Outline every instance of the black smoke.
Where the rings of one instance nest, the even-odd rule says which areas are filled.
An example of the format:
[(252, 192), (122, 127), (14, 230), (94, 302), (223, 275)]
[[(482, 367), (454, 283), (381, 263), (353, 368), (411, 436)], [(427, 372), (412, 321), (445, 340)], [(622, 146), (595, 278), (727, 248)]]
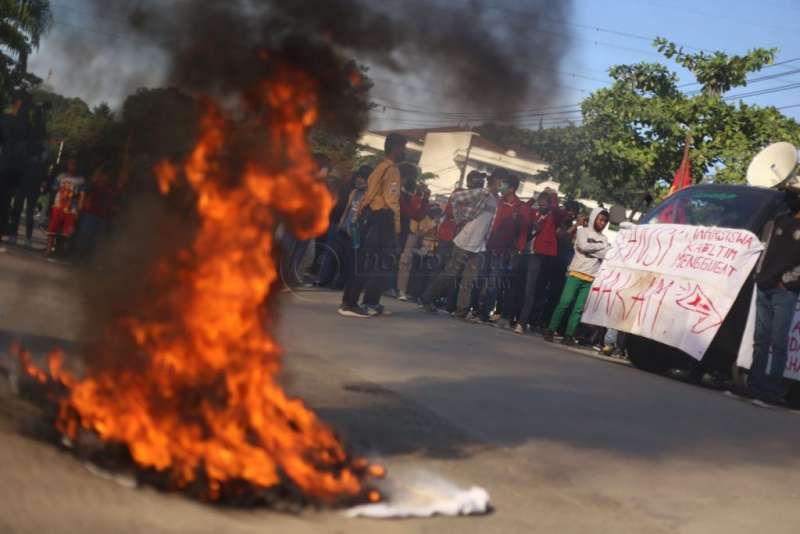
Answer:
[(560, 21), (570, 17), (570, 0), (502, 0), (496, 1), (460, 0), (139, 0), (93, 0), (96, 13), (118, 23), (124, 20), (128, 30), (138, 41), (157, 45), (167, 57), (166, 83), (186, 90), (227, 94), (245, 88), (262, 75), (252, 57), (256, 50), (281, 51), (284, 57), (318, 76), (325, 84), (323, 110), (335, 109), (339, 120), (351, 121), (344, 126), (356, 127), (366, 118), (339, 99), (344, 88), (336, 83), (335, 73), (345, 57), (391, 69), (400, 75), (426, 74), (439, 80), (455, 103), (479, 106), (481, 110), (510, 113), (526, 102), (535, 101), (543, 107), (557, 96), (557, 70), (570, 42)]

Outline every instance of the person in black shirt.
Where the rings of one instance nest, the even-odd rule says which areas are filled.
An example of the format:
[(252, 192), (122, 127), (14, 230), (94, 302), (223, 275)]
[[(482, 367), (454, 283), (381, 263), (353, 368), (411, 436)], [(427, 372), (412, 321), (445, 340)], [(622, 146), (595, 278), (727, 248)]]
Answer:
[[(757, 402), (782, 403), (785, 392), (782, 381), (787, 359), (788, 335), (800, 292), (800, 199), (793, 197), (791, 201), (792, 214), (786, 214), (777, 218), (767, 245), (763, 262), (756, 278), (757, 302), (756, 323), (753, 352), (753, 361), (748, 380), (748, 387)], [(767, 370), (771, 351), (772, 361)]]

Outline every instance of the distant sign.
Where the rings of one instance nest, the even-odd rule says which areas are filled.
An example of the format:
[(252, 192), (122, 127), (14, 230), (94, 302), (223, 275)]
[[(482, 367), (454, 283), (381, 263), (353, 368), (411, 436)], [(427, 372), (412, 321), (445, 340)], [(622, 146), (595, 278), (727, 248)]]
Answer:
[(756, 235), (746, 230), (665, 224), (637, 226), (621, 230), (594, 281), (584, 309), (583, 322), (612, 328), (658, 341), (680, 349), (697, 359), (701, 359), (720, 327), (764, 247)]

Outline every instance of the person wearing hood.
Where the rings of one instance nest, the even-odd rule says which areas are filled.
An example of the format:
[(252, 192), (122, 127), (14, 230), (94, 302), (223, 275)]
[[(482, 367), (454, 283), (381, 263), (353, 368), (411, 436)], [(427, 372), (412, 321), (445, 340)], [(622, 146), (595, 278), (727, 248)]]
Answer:
[(602, 260), (610, 247), (609, 240), (602, 234), (608, 223), (608, 212), (600, 208), (595, 208), (590, 215), (588, 226), (577, 228), (575, 243), (575, 254), (568, 267), (567, 281), (544, 336), (546, 341), (553, 341), (554, 333), (559, 327), (565, 314), (572, 307), (564, 334), (562, 343), (566, 345), (575, 345), (574, 336), (595, 275), (599, 271)]

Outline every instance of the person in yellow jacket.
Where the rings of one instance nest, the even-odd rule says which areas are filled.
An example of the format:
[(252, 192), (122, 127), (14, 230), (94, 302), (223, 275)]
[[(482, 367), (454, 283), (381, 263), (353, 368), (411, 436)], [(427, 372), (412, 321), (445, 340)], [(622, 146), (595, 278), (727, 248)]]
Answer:
[[(357, 225), (360, 237), (360, 247), (356, 255), (356, 272), (345, 288), (339, 314), (348, 317), (366, 317), (384, 314), (389, 314), (380, 303), (381, 295), (393, 281), (396, 263), (398, 237), (401, 231), (400, 196), (402, 181), (398, 166), (405, 158), (406, 137), (396, 133), (390, 133), (385, 140), (385, 159), (375, 167), (368, 179), (366, 192), (357, 209)], [(359, 300), (363, 291), (363, 307), (359, 306)]]

